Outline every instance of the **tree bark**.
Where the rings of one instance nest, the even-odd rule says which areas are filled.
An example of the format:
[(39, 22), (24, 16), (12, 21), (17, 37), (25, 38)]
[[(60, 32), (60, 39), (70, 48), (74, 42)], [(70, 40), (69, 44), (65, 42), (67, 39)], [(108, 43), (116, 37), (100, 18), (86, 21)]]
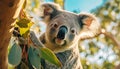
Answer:
[(15, 22), (15, 20), (18, 16), (24, 2), (24, 0), (0, 0), (0, 69), (8, 69), (7, 53), (7, 50), (10, 38), (11, 34), (10, 31), (9, 31), (12, 26), (11, 24)]

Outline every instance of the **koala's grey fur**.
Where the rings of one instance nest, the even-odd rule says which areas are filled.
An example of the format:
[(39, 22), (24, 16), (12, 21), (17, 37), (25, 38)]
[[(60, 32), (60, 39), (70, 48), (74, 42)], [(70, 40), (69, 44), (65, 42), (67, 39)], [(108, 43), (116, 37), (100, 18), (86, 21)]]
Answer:
[[(45, 61), (44, 65), (44, 69), (82, 69), (82, 66), (80, 60), (78, 45), (78, 40), (81, 39), (90, 38), (95, 36), (99, 34), (100, 32), (100, 26), (95, 16), (91, 14), (87, 13), (85, 13), (77, 14), (65, 11), (57, 7), (59, 6), (55, 5), (57, 4), (46, 3), (42, 4), (42, 8), (43, 6), (44, 8), (43, 18), (47, 25), (46, 32), (40, 37), (41, 43), (42, 41), (45, 46), (46, 47), (52, 50), (56, 55), (61, 62), (63, 66), (60, 68), (59, 68), (52, 64), (46, 61)], [(61, 32), (60, 35), (59, 35), (59, 32)], [(58, 37), (57, 37), (58, 35), (60, 36)], [(61, 34), (62, 33), (64, 34)]]

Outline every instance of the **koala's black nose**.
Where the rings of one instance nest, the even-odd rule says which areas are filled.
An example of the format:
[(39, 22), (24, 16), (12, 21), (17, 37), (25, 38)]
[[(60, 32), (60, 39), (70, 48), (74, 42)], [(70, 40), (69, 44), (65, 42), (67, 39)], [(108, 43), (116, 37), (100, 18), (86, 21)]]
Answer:
[(68, 30), (66, 26), (61, 26), (59, 29), (57, 36), (57, 38), (61, 39), (61, 40), (65, 38), (65, 34), (66, 34)]

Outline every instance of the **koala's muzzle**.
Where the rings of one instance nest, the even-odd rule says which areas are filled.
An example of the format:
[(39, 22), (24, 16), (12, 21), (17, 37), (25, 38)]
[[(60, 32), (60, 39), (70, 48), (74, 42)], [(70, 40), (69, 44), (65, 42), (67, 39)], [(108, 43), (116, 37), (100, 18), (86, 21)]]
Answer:
[(61, 26), (59, 29), (57, 36), (57, 38), (63, 40), (65, 38), (65, 34), (66, 34), (68, 30), (66, 26)]

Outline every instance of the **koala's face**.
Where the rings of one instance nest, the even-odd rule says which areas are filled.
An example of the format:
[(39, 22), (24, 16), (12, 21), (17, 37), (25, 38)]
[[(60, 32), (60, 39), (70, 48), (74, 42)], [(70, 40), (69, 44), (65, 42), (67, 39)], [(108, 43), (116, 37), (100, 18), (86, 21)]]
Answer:
[(66, 49), (64, 50), (68, 49), (68, 47), (74, 46), (78, 41), (80, 39), (92, 38), (93, 37), (100, 33), (100, 26), (95, 16), (91, 14), (87, 13), (76, 14), (62, 10), (63, 9), (58, 8), (58, 5), (49, 3), (46, 3), (42, 5), (44, 7), (43, 12), (43, 17), (42, 17), (47, 25), (47, 28), (45, 34), (46, 46), (51, 49), (54, 50), (61, 50)]
[(69, 46), (75, 42), (76, 37), (77, 37), (80, 30), (79, 24), (78, 21), (77, 15), (70, 13), (66, 12), (68, 13), (60, 13), (60, 14), (56, 16), (51, 20), (50, 21), (47, 25), (46, 33), (46, 37), (47, 39), (50, 43), (51, 44), (55, 46)]

